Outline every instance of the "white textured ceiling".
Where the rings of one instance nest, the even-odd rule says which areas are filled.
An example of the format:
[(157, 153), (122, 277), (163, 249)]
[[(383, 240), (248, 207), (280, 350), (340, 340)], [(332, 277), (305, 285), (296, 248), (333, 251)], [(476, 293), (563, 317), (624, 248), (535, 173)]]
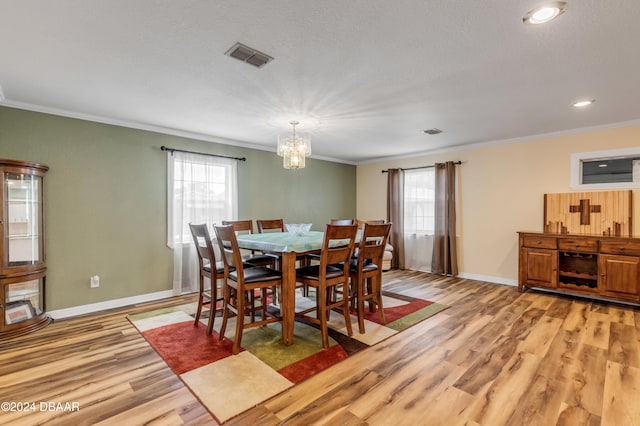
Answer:
[[(290, 131), (289, 120), (298, 119), (311, 132), (314, 156), (354, 163), (391, 156), (402, 156), (459, 146), (631, 122), (640, 119), (640, 0), (568, 0), (567, 12), (545, 26), (523, 25), (522, 16), (543, 1), (513, 0), (230, 0), (226, 1), (162, 0), (0, 0), (0, 81), (5, 105), (177, 132), (275, 151), (277, 134)], [(275, 57), (271, 63), (259, 69), (223, 55), (237, 41)], [(596, 103), (588, 109), (573, 109), (572, 102), (582, 98), (596, 98)], [(436, 127), (445, 132), (431, 137), (421, 131)]]

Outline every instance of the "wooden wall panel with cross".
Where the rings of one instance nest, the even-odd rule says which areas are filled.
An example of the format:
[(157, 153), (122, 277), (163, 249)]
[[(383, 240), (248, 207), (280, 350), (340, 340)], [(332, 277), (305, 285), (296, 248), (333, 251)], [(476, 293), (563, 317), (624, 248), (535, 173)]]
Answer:
[(617, 236), (632, 236), (632, 191), (628, 190), (618, 191), (584, 192), (544, 194), (544, 232), (594, 235)]

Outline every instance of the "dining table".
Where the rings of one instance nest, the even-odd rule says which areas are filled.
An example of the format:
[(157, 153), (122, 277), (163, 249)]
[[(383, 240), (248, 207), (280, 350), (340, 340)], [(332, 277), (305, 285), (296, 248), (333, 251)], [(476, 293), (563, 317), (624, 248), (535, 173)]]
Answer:
[(279, 256), (282, 275), (282, 284), (281, 295), (279, 300), (282, 319), (282, 337), (284, 344), (290, 346), (293, 342), (295, 315), (296, 267), (296, 260), (299, 256), (321, 252), (323, 244), (324, 233), (319, 231), (309, 231), (302, 234), (287, 232), (271, 232), (252, 234), (241, 234), (237, 235), (238, 248), (249, 250), (255, 250)]

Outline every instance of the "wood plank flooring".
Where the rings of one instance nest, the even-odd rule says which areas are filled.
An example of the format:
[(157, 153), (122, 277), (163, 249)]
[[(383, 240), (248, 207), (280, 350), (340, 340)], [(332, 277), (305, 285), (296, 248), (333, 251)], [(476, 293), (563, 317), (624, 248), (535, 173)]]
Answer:
[[(391, 271), (384, 274), (384, 289), (451, 305), (449, 309), (393, 337), (342, 362), (226, 423), (230, 425), (492, 425), (640, 425), (640, 310), (630, 306), (535, 292), (518, 293), (516, 288), (463, 279), (447, 278), (411, 271)], [(36, 403), (25, 411), (0, 412), (0, 424), (71, 424), (75, 425), (116, 424), (196, 425), (217, 423), (124, 317), (128, 314), (151, 309), (146, 304), (53, 323), (41, 331), (0, 343), (0, 401)], [(194, 295), (152, 303), (153, 308), (195, 300)]]

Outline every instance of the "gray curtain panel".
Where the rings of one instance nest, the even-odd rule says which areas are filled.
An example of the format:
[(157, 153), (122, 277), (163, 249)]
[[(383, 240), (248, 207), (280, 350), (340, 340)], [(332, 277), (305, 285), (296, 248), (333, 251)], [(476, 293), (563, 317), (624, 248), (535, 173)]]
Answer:
[(435, 220), (434, 243), (432, 262), (432, 272), (445, 275), (457, 276), (458, 272), (457, 259), (456, 234), (456, 213), (455, 190), (455, 166), (454, 162), (450, 161), (445, 163), (437, 163), (435, 173)]
[(393, 268), (405, 269), (404, 242), (404, 171), (400, 169), (389, 169), (387, 178), (387, 219), (392, 225), (389, 237), (389, 242), (394, 248), (391, 266)]

